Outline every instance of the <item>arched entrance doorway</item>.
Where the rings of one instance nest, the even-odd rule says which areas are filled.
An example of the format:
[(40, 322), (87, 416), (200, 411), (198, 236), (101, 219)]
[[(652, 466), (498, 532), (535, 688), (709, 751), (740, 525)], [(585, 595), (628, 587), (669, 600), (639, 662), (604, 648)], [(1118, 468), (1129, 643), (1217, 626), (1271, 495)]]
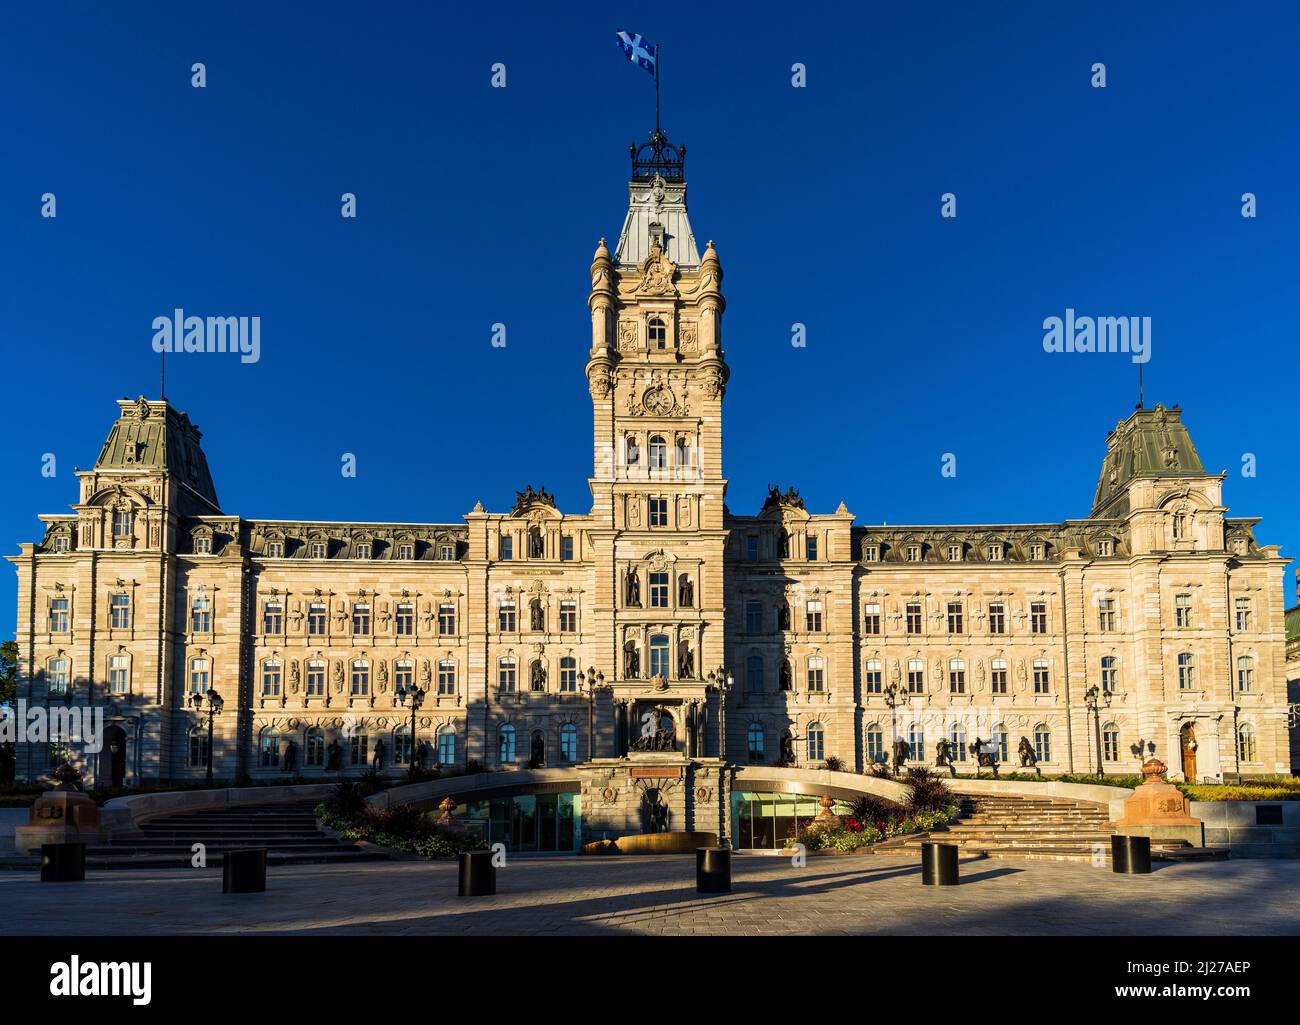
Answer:
[(1197, 744), (1194, 726), (1191, 722), (1184, 724), (1180, 730), (1181, 766), (1186, 782), (1195, 782), (1197, 778)]
[(105, 786), (112, 788), (118, 788), (125, 785), (127, 740), (125, 730), (117, 725), (109, 725), (104, 729), (103, 740), (103, 748), (100, 753), (99, 776)]

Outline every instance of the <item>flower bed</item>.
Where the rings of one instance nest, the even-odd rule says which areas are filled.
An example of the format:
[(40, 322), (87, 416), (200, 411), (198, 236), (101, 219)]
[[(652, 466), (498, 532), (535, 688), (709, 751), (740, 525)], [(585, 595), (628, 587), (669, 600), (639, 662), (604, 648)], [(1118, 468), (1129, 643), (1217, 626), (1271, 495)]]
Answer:
[(956, 819), (961, 814), (961, 798), (949, 790), (935, 773), (923, 767), (909, 769), (904, 783), (909, 787), (909, 799), (906, 807), (871, 795), (864, 795), (855, 802), (852, 815), (826, 821), (814, 821), (796, 831), (795, 835), (786, 839), (786, 847), (802, 843), (809, 851), (830, 850), (847, 853), (896, 837), (930, 831)]
[(486, 843), (478, 836), (435, 823), (428, 814), (410, 805), (401, 805), (390, 808), (376, 808), (365, 802), (365, 788), (356, 784), (344, 783), (337, 786), (335, 794), (315, 808), (316, 819), (348, 841), (363, 841), (432, 859), (453, 857), (465, 851), (486, 849)]

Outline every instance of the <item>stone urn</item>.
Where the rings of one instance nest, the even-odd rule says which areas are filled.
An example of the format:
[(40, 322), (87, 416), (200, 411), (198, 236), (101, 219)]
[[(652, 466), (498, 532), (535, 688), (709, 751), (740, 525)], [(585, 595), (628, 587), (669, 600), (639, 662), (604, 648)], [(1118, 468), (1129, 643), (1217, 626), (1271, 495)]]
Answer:
[(834, 801), (829, 795), (823, 795), (820, 799), (818, 803), (822, 809), (816, 817), (815, 822), (832, 827), (838, 827), (843, 825), (842, 819), (831, 811)]
[(1124, 802), (1124, 815), (1115, 823), (1120, 832), (1127, 835), (1143, 835), (1156, 839), (1174, 840), (1183, 839), (1196, 846), (1203, 846), (1203, 830), (1201, 821), (1190, 815), (1190, 803), (1175, 786), (1166, 781), (1167, 766), (1160, 759), (1152, 757), (1142, 765), (1144, 780)]
[(15, 847), (27, 853), (39, 852), (43, 843), (76, 842), (96, 843), (101, 837), (100, 811), (94, 800), (80, 790), (81, 774), (66, 760), (52, 774), (57, 783), (55, 787), (41, 795), (32, 805), (28, 823), (15, 827)]

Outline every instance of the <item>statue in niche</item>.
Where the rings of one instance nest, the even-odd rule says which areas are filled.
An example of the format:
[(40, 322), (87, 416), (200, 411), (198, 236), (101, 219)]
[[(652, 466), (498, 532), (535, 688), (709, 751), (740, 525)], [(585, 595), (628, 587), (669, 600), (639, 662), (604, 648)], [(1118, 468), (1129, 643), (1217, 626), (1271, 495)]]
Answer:
[(778, 607), (778, 630), (785, 631), (790, 630), (791, 614), (789, 603), (784, 600)]
[(795, 761), (794, 744), (794, 739), (791, 731), (787, 729), (782, 733), (779, 744), (779, 751), (778, 766), (789, 766), (793, 765)]
[(689, 608), (693, 607), (693, 583), (690, 577), (682, 574), (679, 578), (679, 583), (678, 606), (682, 608)]
[(663, 799), (661, 792), (657, 789), (647, 789), (644, 794), (642, 800), (642, 807), (646, 833), (659, 833), (667, 831), (669, 820), (669, 809)]
[(639, 464), (639, 447), (638, 442), (635, 436), (630, 436), (627, 441), (627, 466), (634, 466)]
[(300, 675), (299, 664), (297, 660), (290, 660), (289, 665), (289, 678), (291, 691), (296, 694), (300, 688)]
[(530, 603), (530, 629), (533, 631), (544, 631), (544, 612), (540, 598), (533, 598)]
[(630, 607), (640, 607), (641, 603), (639, 577), (636, 568), (632, 566), (629, 570), (626, 583), (626, 604)]
[(340, 693), (344, 685), (344, 669), (342, 661), (341, 660), (334, 662), (333, 671), (333, 680), (336, 693)]
[(372, 758), (372, 766), (377, 770), (383, 770), (386, 761), (387, 749), (385, 742), (381, 736), (376, 742)]
[(537, 692), (544, 691), (545, 687), (545, 670), (543, 664), (540, 660), (536, 660), (531, 663), (530, 674), (530, 686), (531, 690)]
[(639, 679), (639, 653), (635, 641), (629, 640), (624, 647), (624, 678), (629, 679)]
[(327, 749), (327, 757), (326, 768), (330, 771), (339, 771), (341, 767), (341, 763), (343, 751), (336, 737), (331, 742)]
[(687, 641), (683, 640), (680, 645), (679, 652), (678, 678), (684, 680), (694, 679), (694, 661), (693, 654)]
[(535, 731), (532, 735), (529, 768), (539, 768), (544, 766), (545, 762), (545, 744), (544, 737), (541, 731)]
[(779, 669), (779, 690), (784, 691), (792, 691), (792, 672), (790, 664), (788, 660), (782, 660)]
[(286, 771), (290, 773), (294, 772), (297, 766), (298, 746), (295, 741), (290, 740), (286, 746), (284, 754), (284, 766)]
[(544, 557), (544, 539), (540, 528), (533, 527), (528, 530), (528, 557), (531, 559), (540, 559)]

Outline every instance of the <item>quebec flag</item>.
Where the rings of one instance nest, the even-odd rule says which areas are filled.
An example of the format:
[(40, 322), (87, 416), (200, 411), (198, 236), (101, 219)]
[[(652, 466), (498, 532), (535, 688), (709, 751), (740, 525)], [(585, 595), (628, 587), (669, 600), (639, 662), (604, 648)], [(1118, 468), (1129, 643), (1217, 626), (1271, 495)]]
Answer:
[(637, 64), (652, 75), (656, 75), (656, 45), (648, 42), (639, 34), (620, 31), (616, 33), (617, 43), (629, 60)]

